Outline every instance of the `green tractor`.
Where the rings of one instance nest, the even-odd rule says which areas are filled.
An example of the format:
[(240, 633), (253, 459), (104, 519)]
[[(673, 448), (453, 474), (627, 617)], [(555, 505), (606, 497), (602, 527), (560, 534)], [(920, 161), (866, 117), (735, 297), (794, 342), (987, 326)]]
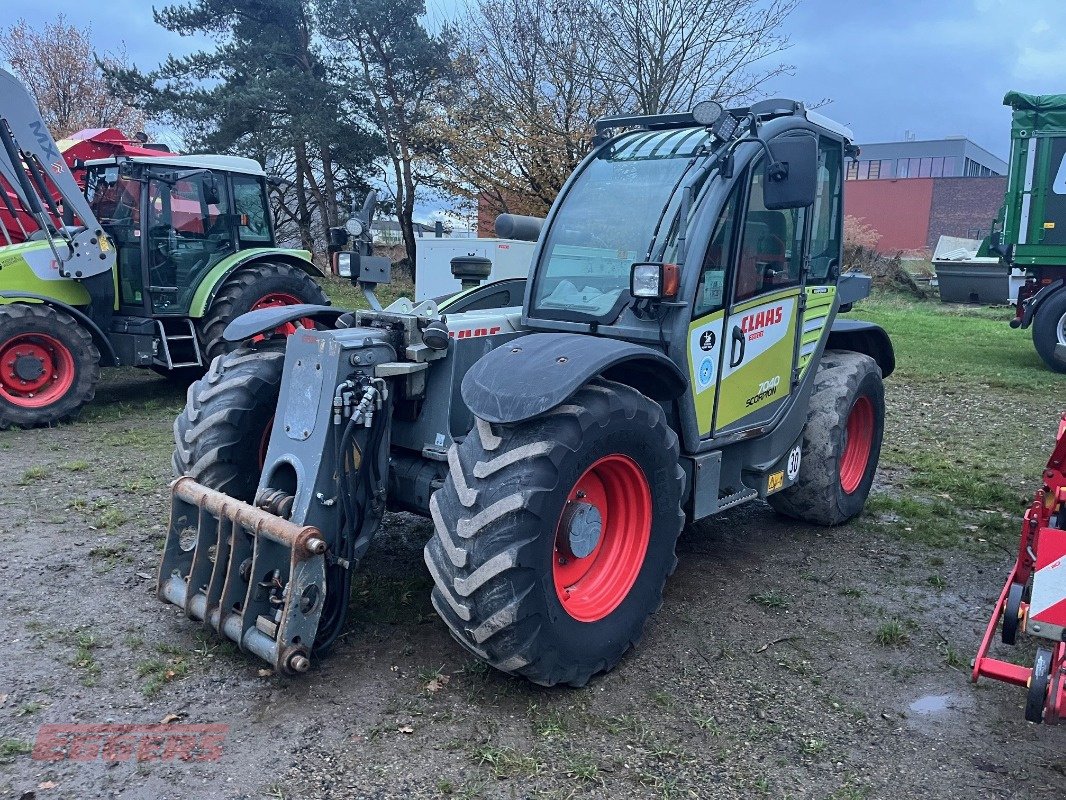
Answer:
[[(4, 206), (0, 224), (0, 428), (52, 424), (74, 416), (94, 395), (102, 366), (135, 366), (186, 379), (202, 372), (213, 358), (233, 348), (221, 336), (227, 322), (248, 311), (271, 306), (330, 302), (311, 276), (321, 275), (306, 251), (276, 247), (267, 198), (267, 175), (254, 159), (216, 155), (115, 156), (76, 164), (84, 174), (82, 191), (25, 89), (11, 74), (0, 70), (0, 192)], [(298, 320), (280, 331), (293, 330)]]
[[(662, 601), (664, 584), (677, 562), (674, 546), (684, 525), (763, 498), (786, 516), (821, 525), (842, 524), (862, 511), (874, 478), (884, 430), (884, 378), (894, 370), (893, 344), (879, 326), (841, 316), (869, 291), (869, 278), (841, 275), (843, 164), (854, 150), (850, 131), (788, 99), (727, 110), (707, 102), (686, 113), (601, 119), (593, 150), (569, 179), (540, 230), (523, 300), (510, 282), (486, 284), (442, 302), (398, 300), (384, 310), (266, 309), (245, 314), (226, 327), (227, 340), (250, 343), (220, 359), (191, 389), (175, 428), (173, 503), (157, 596), (284, 673), (302, 673), (343, 634), (353, 578), (388, 508), (424, 514), (435, 524), (424, 551), (434, 607), (461, 648), (498, 669), (543, 684), (580, 684), (618, 664)], [(364, 238), (356, 251), (338, 253), (337, 270), (368, 289), (388, 279), (388, 263), (370, 255)], [(254, 342), (256, 336), (298, 316), (313, 318), (317, 326), (280, 341)], [(455, 259), (451, 270), (463, 282), (485, 277), (485, 259)]]

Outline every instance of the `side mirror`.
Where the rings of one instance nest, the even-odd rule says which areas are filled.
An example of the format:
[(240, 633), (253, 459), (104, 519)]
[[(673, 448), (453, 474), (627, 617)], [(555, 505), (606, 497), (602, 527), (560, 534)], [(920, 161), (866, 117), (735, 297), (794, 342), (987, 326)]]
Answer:
[(817, 177), (818, 155), (816, 137), (810, 135), (784, 136), (767, 143), (771, 157), (764, 166), (763, 203), (767, 209), (778, 210), (807, 207), (815, 202), (817, 191)]
[(207, 205), (219, 205), (221, 198), (218, 183), (215, 176), (209, 172), (205, 175), (203, 184), (204, 188), (204, 199)]

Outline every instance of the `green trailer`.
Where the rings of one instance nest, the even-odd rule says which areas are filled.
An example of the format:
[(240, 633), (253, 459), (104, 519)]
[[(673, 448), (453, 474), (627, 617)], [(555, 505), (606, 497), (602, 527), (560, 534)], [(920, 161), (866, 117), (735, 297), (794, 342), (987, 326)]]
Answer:
[(1035, 347), (1044, 361), (1055, 371), (1066, 372), (1066, 94), (1031, 95), (1011, 91), (1004, 97), (1004, 104), (1013, 109), (1008, 185), (1003, 207), (990, 241), (990, 252), (998, 254), (1007, 265), (1027, 270), (1028, 278), (1018, 295), (1015, 318), (1011, 322), (1012, 328), (1031, 328)]

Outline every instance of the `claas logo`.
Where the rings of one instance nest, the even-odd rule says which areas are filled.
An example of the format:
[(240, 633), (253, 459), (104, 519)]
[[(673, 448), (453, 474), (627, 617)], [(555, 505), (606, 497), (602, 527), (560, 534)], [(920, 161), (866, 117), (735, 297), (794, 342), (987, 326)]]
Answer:
[(762, 310), (744, 317), (741, 322), (741, 332), (748, 334), (749, 341), (760, 338), (764, 333), (763, 329), (775, 324), (780, 323), (783, 319), (783, 305), (768, 309)]
[(457, 331), (449, 331), (449, 338), (462, 339), (489, 336), (499, 333), (501, 330), (501, 326), (494, 326), (490, 328), (481, 327), (483, 328), (462, 329)]

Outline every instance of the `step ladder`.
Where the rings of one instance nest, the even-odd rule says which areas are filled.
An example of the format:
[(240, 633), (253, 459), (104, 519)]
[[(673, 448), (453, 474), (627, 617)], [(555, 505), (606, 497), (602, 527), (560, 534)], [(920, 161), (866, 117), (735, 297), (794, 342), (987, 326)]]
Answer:
[(716, 513), (722, 511), (732, 508), (748, 501), (758, 496), (758, 490), (745, 487), (740, 490), (735, 492), (719, 496), (717, 503), (717, 509)]
[(152, 363), (170, 370), (187, 367), (196, 367), (204, 365), (193, 320), (186, 318), (176, 318), (174, 319), (156, 319), (161, 345), (161, 356), (158, 351)]

